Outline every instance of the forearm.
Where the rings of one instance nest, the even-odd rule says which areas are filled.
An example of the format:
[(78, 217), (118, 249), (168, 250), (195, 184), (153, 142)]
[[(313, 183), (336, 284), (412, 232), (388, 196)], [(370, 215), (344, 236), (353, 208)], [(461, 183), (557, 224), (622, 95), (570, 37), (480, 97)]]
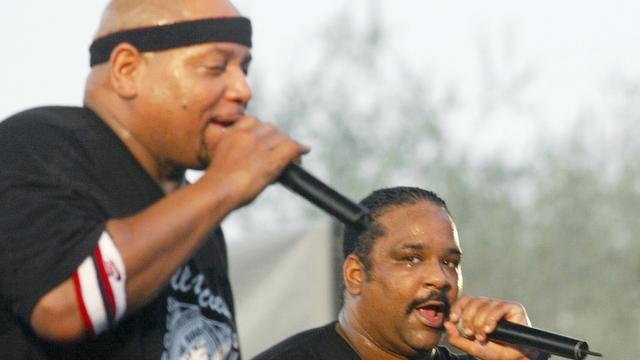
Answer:
[(109, 221), (107, 228), (119, 249), (125, 262), (127, 274), (127, 289), (128, 309), (133, 310), (145, 304), (160, 289), (166, 284), (170, 277), (198, 248), (204, 239), (222, 220), (230, 212), (239, 205), (230, 195), (232, 191), (226, 191), (224, 181), (219, 181), (215, 187), (197, 183), (168, 196), (153, 206), (131, 217)]
[[(206, 182), (200, 182), (172, 193), (148, 208), (130, 217), (108, 220), (107, 229), (123, 260), (127, 278), (126, 287), (127, 312), (134, 311), (149, 301), (158, 291), (164, 287), (173, 273), (191, 257), (206, 237), (221, 221), (229, 212), (239, 205), (238, 200), (232, 195), (236, 193), (229, 188), (232, 183), (209, 177)], [(31, 322), (34, 329), (41, 337), (56, 341), (73, 341), (82, 337), (85, 331), (72, 278), (70, 278), (44, 296), (37, 304), (32, 314)]]

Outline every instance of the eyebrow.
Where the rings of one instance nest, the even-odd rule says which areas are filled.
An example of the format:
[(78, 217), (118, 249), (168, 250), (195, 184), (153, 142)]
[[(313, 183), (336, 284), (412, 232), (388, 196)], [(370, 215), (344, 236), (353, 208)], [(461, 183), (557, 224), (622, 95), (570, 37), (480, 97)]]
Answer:
[[(226, 58), (234, 57), (235, 53), (233, 50), (229, 49), (221, 48), (215, 45), (212, 49), (212, 52), (214, 52), (223, 56), (228, 57)], [(241, 56), (243, 64), (247, 64), (251, 62), (252, 58), (252, 56), (251, 52), (247, 52), (246, 56)]]
[[(432, 246), (422, 243), (406, 243), (401, 245), (399, 249), (399, 251), (406, 250), (423, 250), (427, 248), (430, 248)], [(446, 252), (456, 255), (462, 256), (462, 252), (459, 248), (455, 247), (449, 247)]]

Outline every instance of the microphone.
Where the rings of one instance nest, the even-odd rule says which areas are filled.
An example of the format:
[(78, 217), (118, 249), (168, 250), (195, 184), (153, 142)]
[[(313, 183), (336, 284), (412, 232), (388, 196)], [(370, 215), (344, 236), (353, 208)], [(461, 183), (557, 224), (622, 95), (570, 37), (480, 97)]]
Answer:
[(362, 228), (366, 228), (370, 221), (369, 210), (363, 206), (353, 202), (328, 186), (319, 180), (295, 163), (290, 163), (283, 171), (277, 179), (280, 183), (290, 190), (298, 194), (336, 218), (346, 224)]
[(588, 355), (602, 357), (602, 354), (590, 351), (586, 341), (567, 337), (543, 330), (518, 324), (504, 320), (498, 322), (496, 329), (492, 333), (488, 334), (488, 338), (493, 341), (514, 345), (524, 346), (536, 349), (544, 352), (548, 354), (552, 354), (569, 359), (582, 360)]

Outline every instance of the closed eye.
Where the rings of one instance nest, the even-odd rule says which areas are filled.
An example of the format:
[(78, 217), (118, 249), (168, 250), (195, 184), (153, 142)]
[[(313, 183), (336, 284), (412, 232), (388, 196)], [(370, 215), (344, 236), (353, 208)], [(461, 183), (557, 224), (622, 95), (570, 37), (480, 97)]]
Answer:
[(218, 64), (204, 65), (199, 67), (198, 69), (201, 73), (212, 76), (218, 76), (223, 74), (227, 69), (227, 63), (220, 63), (222, 64)]

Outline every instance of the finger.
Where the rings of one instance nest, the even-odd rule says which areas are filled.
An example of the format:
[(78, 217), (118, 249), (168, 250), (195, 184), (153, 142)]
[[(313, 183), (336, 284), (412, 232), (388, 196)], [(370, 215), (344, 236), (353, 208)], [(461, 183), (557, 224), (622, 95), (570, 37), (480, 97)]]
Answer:
[(252, 126), (255, 136), (259, 138), (267, 137), (277, 135), (282, 135), (273, 123), (265, 122), (259, 122)]
[(481, 340), (486, 340), (487, 334), (491, 333), (494, 330), (497, 323), (504, 315), (504, 303), (501, 301), (490, 301), (480, 308), (478, 310), (473, 319), (475, 332)]
[(467, 296), (462, 296), (453, 303), (450, 309), (449, 317), (450, 321), (451, 321), (455, 323), (460, 319), (461, 312), (462, 314), (462, 310), (471, 300), (471, 298)]
[(465, 327), (463, 321), (458, 321), (456, 325), (456, 328), (461, 336), (471, 340), (475, 339), (475, 337), (474, 332), (470, 329)]
[(492, 333), (495, 329), (498, 322), (504, 318), (508, 313), (511, 305), (505, 302), (496, 302), (489, 308), (483, 320), (482, 324), (478, 325), (481, 330), (485, 335)]
[(289, 163), (294, 161), (310, 151), (310, 147), (299, 143), (282, 133), (272, 126), (264, 125), (266, 126), (261, 126), (260, 134), (255, 136), (260, 136), (259, 140), (264, 151), (271, 152), (276, 158), (281, 157), (287, 158)]
[(461, 332), (456, 323), (449, 321), (444, 321), (443, 325), (446, 331), (449, 338), (451, 337), (462, 336)]
[(457, 324), (450, 321), (446, 321), (442, 324), (446, 331), (448, 340), (450, 342), (454, 339), (463, 336), (461, 331)]
[[(280, 131), (273, 123), (265, 122), (259, 122), (253, 126), (255, 132), (254, 135), (258, 138), (262, 139), (267, 146), (267, 149), (271, 150), (288, 141), (295, 141), (286, 134)], [(299, 155), (295, 158), (299, 159), (301, 154), (302, 155), (307, 153), (311, 150), (310, 146), (295, 142), (299, 145)]]
[(517, 323), (528, 326), (531, 326), (531, 324), (525, 309), (521, 304), (513, 302), (508, 302), (504, 305), (506, 306), (504, 318), (509, 321)]
[(261, 122), (255, 117), (253, 116), (243, 116), (237, 121), (233, 124), (231, 128), (235, 130), (250, 128)]
[(449, 344), (457, 348), (462, 350), (467, 353), (476, 355), (478, 354), (485, 353), (486, 350), (484, 349), (487, 345), (487, 343), (483, 343), (478, 341), (473, 338), (468, 338), (463, 335), (453, 323), (449, 322), (445, 322), (444, 326), (446, 330), (448, 335), (447, 340)]
[(276, 159), (281, 159), (285, 165), (297, 159), (301, 158), (302, 155), (308, 153), (309, 149), (308, 147), (297, 142), (291, 139), (287, 138), (287, 139), (278, 144), (273, 150), (273, 154)]
[(530, 353), (525, 353), (514, 347), (487, 341), (480, 341), (476, 339), (473, 340), (465, 338), (458, 330), (456, 326), (451, 322), (445, 322), (444, 326), (447, 332), (449, 345), (453, 346), (472, 356), (482, 359), (505, 359), (514, 360), (535, 359), (535, 357), (530, 357)]
[(484, 311), (486, 306), (488, 306), (490, 300), (486, 298), (479, 297), (475, 297), (470, 300), (465, 306), (462, 310), (460, 317), (460, 321), (462, 321), (466, 330), (465, 334), (469, 335), (473, 334), (474, 335), (479, 334), (479, 329), (476, 327), (475, 318)]
[[(298, 143), (298, 144), (300, 147), (301, 154), (299, 155), (304, 155), (309, 153), (311, 150), (311, 146), (302, 143)], [(302, 163), (302, 159), (300, 156), (294, 161), (299, 161), (297, 162)]]

